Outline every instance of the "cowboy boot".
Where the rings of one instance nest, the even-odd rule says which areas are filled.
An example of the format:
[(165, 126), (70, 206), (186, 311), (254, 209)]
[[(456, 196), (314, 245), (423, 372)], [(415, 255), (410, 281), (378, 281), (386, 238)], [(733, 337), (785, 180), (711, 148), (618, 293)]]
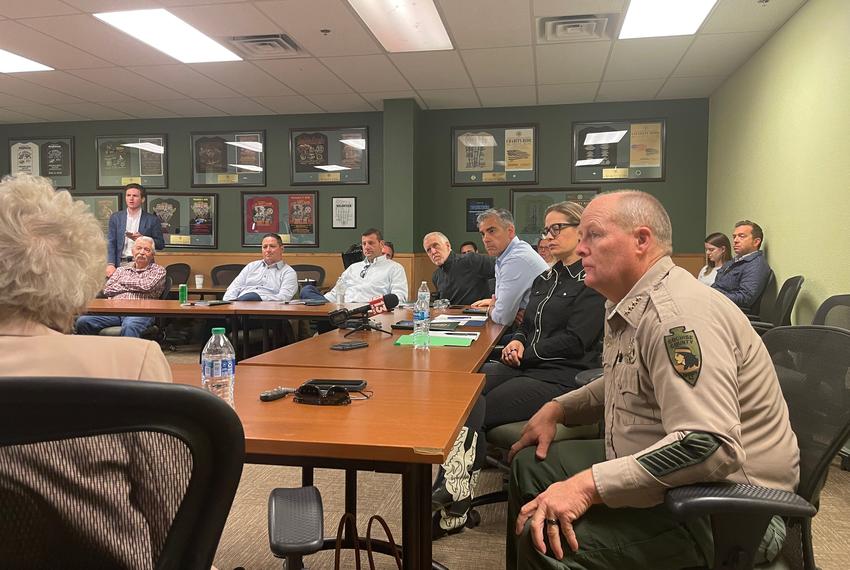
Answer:
[(441, 467), (432, 495), (432, 510), (439, 511), (433, 518), (432, 537), (437, 538), (459, 532), (467, 522), (467, 514), (471, 506), (472, 494), (471, 486), (477, 478), (473, 476), (472, 469), (476, 454), (477, 433), (464, 426), (460, 431), (447, 457), (446, 461)]

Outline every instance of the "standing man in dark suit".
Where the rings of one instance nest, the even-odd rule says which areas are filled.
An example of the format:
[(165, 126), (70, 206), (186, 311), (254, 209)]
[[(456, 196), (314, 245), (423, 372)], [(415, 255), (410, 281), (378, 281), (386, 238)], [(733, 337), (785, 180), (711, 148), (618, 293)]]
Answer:
[(127, 209), (116, 212), (111, 215), (108, 223), (106, 276), (110, 278), (118, 266), (133, 264), (133, 244), (140, 236), (146, 236), (153, 239), (156, 251), (164, 248), (164, 241), (159, 218), (142, 210), (146, 197), (146, 190), (141, 184), (130, 183), (125, 188), (125, 201)]

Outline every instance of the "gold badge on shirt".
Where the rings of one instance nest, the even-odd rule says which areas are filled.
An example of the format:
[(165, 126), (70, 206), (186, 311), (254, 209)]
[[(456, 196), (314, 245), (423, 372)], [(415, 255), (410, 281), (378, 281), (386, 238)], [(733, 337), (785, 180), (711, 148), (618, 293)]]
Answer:
[(670, 334), (664, 337), (665, 345), (669, 359), (676, 373), (691, 386), (695, 386), (700, 374), (702, 364), (700, 346), (694, 330), (686, 331), (684, 326), (669, 329)]

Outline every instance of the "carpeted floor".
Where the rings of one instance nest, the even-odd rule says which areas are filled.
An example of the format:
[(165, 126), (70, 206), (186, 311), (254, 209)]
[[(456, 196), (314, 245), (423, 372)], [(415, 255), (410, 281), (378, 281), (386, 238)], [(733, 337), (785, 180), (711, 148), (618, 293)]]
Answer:
[[(255, 465), (245, 465), (239, 489), (215, 559), (215, 565), (221, 570), (227, 570), (241, 566), (248, 570), (280, 569), (282, 562), (274, 558), (269, 549), (267, 531), (267, 502), (270, 490), (276, 487), (292, 487), (300, 485), (300, 472), (296, 468)], [(435, 542), (433, 549), (434, 559), (455, 570), (490, 570), (504, 567), (504, 542), (506, 523), (506, 504), (500, 504), (481, 508), (482, 521), (480, 526)], [(841, 471), (836, 465), (831, 468), (828, 481), (823, 491), (820, 511), (814, 520), (813, 527), (816, 560), (821, 570), (842, 570), (848, 567), (850, 550), (850, 472)], [(358, 530), (365, 535), (365, 526), (370, 514), (380, 514), (387, 520), (397, 540), (401, 529), (400, 476), (374, 473), (360, 473), (358, 479)], [(325, 535), (334, 535), (343, 510), (343, 474), (332, 470), (316, 470), (316, 483), (322, 494), (325, 513)], [(198, 363), (198, 347), (181, 347), (179, 352), (166, 353), (169, 361), (177, 363)], [(324, 552), (305, 558), (306, 567), (315, 570), (333, 568), (333, 552)], [(501, 476), (497, 471), (489, 470), (482, 473), (480, 492), (485, 494), (501, 487)], [(378, 569), (394, 569), (395, 565), (391, 558), (378, 555), (376, 559)], [(342, 568), (354, 568), (353, 556), (347, 552), (342, 558)], [(363, 552), (362, 561), (366, 565), (366, 556)]]

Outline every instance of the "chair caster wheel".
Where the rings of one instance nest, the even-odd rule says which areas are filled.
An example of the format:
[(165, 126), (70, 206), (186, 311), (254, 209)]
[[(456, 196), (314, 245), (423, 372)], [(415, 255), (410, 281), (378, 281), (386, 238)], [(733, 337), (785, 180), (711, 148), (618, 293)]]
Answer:
[(479, 512), (475, 509), (471, 509), (467, 514), (467, 520), (465, 524), (466, 528), (474, 528), (480, 525), (481, 521), (481, 516)]
[(841, 465), (841, 469), (845, 471), (850, 471), (850, 455), (849, 455), (842, 457)]

